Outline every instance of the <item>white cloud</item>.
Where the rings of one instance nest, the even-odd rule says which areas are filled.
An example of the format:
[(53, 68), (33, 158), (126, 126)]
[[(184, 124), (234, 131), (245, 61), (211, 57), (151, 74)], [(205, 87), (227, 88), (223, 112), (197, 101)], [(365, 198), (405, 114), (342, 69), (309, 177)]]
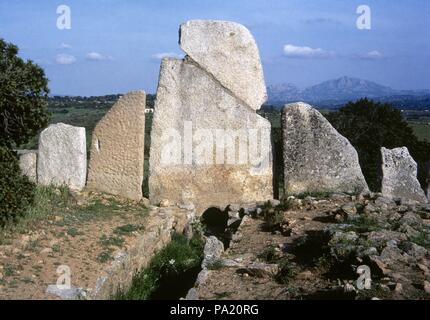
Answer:
[(183, 58), (183, 56), (179, 54), (171, 52), (166, 52), (162, 53), (158, 53), (151, 56), (153, 57), (151, 58), (159, 60), (167, 57), (181, 59)]
[(290, 44), (286, 44), (283, 49), (284, 53), (285, 56), (293, 58), (329, 58), (334, 56), (334, 52), (327, 51), (320, 48), (313, 48), (305, 46), (297, 46)]
[(87, 60), (94, 61), (112, 60), (113, 60), (113, 57), (111, 56), (106, 56), (101, 54), (97, 52), (91, 52), (86, 55)]
[(66, 43), (62, 43), (60, 46), (60, 49), (70, 49), (73, 47), (71, 45)]
[(367, 53), (362, 57), (365, 58), (373, 60), (379, 59), (383, 58), (383, 54), (380, 52), (376, 50), (372, 50), (374, 51), (371, 51)]
[(70, 65), (76, 62), (77, 60), (73, 55), (65, 54), (58, 54), (56, 57), (56, 63), (62, 65)]

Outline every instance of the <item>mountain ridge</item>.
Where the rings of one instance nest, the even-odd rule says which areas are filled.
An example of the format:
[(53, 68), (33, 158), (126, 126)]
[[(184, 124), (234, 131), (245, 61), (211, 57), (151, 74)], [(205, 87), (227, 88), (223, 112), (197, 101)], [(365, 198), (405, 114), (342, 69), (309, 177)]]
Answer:
[(267, 86), (268, 99), (268, 103), (273, 104), (283, 104), (298, 101), (305, 101), (311, 103), (331, 102), (328, 104), (333, 104), (340, 103), (351, 100), (356, 100), (365, 97), (375, 99), (388, 100), (383, 98), (394, 98), (402, 96), (407, 97), (412, 99), (423, 96), (430, 95), (430, 90), (397, 90), (390, 87), (379, 84), (375, 82), (346, 76), (340, 78), (328, 80), (315, 85), (300, 89), (292, 83), (286, 83)]

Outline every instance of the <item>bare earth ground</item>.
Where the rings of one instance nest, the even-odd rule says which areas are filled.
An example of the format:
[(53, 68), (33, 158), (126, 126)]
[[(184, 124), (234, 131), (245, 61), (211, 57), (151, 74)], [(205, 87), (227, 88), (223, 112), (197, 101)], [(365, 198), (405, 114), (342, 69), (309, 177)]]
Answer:
[(65, 265), (71, 268), (71, 285), (78, 288), (94, 288), (97, 278), (101, 272), (111, 261), (117, 251), (129, 248), (143, 227), (147, 210), (144, 206), (136, 203), (125, 202), (110, 196), (93, 195), (82, 204), (82, 199), (68, 199), (64, 205), (59, 207), (45, 217), (29, 222), (19, 233), (2, 231), (0, 250), (0, 299), (60, 299), (45, 292), (49, 284), (56, 284), (59, 275), (56, 271), (60, 265)]

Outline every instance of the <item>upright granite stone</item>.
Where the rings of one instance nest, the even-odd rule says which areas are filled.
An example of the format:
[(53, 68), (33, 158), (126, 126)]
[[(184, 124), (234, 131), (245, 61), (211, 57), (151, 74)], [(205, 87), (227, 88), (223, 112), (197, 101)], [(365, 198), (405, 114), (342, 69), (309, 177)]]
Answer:
[[(173, 204), (194, 204), (198, 216), (210, 207), (224, 208), (231, 203), (242, 203), (267, 200), (273, 197), (270, 130), (270, 122), (256, 114), (252, 107), (223, 86), (221, 82), (195, 61), (188, 59), (182, 60), (166, 58), (162, 61), (151, 135), (150, 167), (149, 186), (151, 203), (156, 204), (166, 200)], [(225, 46), (225, 54), (229, 54), (230, 47)], [(255, 57), (255, 64), (260, 64), (259, 57)], [(214, 37), (209, 29), (207, 37)], [(229, 69), (224, 75), (232, 73)]]
[(417, 164), (412, 157), (411, 157), (407, 148), (403, 147), (390, 150), (385, 148), (381, 148), (382, 158), (382, 171), (383, 175), (382, 182), (382, 193), (384, 197), (391, 198), (400, 198), (407, 201), (410, 200), (425, 203), (427, 202), (427, 198), (417, 178)]
[(144, 173), (144, 147), (145, 125), (145, 114), (146, 96), (144, 91), (131, 92), (122, 97), (118, 101), (97, 125), (93, 133), (88, 175), (87, 188), (123, 197), (138, 201), (142, 198), (142, 185)]
[(37, 157), (38, 151), (36, 150), (19, 150), (17, 151), (19, 158), (19, 165), (23, 175), (28, 176), (29, 180), (35, 183), (37, 183)]
[(262, 66), (260, 60), (258, 47), (251, 33), (243, 26), (234, 22), (206, 20), (192, 20), (181, 25), (180, 30), (180, 46), (193, 61), (210, 74), (224, 87), (239, 99), (254, 110), (258, 110), (267, 99), (266, 87), (265, 85)]
[(61, 123), (50, 125), (50, 126), (42, 131), (39, 140), (39, 153), (37, 165), (37, 169), (38, 183), (44, 185), (51, 185), (60, 186), (64, 185), (74, 190), (80, 190), (84, 188), (86, 179), (87, 165), (86, 142), (85, 128), (81, 127), (76, 127)]
[(426, 164), (426, 169), (425, 169), (427, 173), (426, 178), (426, 192), (429, 204), (430, 202), (430, 162), (429, 160)]
[(323, 192), (341, 192), (356, 193), (369, 189), (361, 170), (357, 152), (346, 138), (339, 134), (337, 130), (324, 118), (322, 114), (308, 104), (300, 102), (287, 105), (284, 107), (282, 116), (283, 136), (284, 180), (284, 190), (286, 194), (295, 194)]

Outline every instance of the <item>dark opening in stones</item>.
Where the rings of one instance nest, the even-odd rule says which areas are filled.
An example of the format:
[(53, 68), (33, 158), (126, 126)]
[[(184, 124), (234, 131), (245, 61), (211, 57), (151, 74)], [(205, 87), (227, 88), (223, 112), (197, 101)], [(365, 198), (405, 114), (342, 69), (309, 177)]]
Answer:
[(213, 207), (206, 210), (201, 217), (201, 221), (204, 227), (206, 237), (207, 236), (216, 236), (219, 240), (223, 242), (225, 248), (227, 248), (231, 239), (231, 234), (230, 236), (227, 227), (228, 219), (229, 219), (227, 210), (223, 211), (215, 207)]

